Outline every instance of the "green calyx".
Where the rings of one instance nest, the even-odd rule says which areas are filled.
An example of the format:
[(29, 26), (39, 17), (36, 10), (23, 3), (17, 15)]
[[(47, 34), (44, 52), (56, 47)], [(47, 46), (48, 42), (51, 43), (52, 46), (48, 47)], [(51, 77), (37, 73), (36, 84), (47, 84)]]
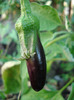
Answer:
[(27, 59), (31, 57), (30, 56), (34, 54), (35, 53), (35, 49), (37, 38), (37, 33), (39, 36), (39, 20), (35, 17), (37, 16), (34, 16), (31, 12), (31, 10), (29, 0), (23, 0), (19, 1), (21, 2), (21, 15), (19, 19), (17, 21), (15, 25), (15, 27), (18, 33), (20, 43), (21, 47), (21, 56), (22, 56)]

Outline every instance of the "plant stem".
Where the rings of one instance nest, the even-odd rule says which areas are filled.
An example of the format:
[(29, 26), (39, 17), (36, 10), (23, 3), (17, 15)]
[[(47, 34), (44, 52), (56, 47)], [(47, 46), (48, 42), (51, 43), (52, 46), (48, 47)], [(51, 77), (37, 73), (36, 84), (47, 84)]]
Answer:
[(29, 0), (20, 0), (21, 6), (21, 15), (24, 15), (25, 13), (25, 16), (31, 13), (31, 10)]
[(74, 76), (63, 88), (58, 92), (61, 93), (74, 81)]
[(74, 78), (72, 78), (62, 89), (58, 91), (58, 93), (54, 96), (53, 96), (51, 100), (55, 100), (55, 98), (59, 96), (70, 84), (74, 81)]
[(47, 47), (56, 42), (63, 39), (67, 38), (69, 35), (70, 34), (67, 34), (56, 38), (47, 44), (45, 47)]
[(63, 58), (53, 58), (53, 59), (46, 61), (48, 62), (52, 60), (53, 61), (67, 61), (67, 59)]

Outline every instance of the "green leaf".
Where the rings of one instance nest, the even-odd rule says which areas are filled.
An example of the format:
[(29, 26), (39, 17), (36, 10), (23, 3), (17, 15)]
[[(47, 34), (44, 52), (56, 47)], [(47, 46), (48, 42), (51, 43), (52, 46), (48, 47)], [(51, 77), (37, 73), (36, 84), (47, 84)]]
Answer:
[(74, 83), (72, 83), (72, 90), (69, 96), (68, 100), (74, 100)]
[(56, 86), (52, 84), (48, 84), (50, 83), (46, 84), (47, 88), (52, 91), (56, 91)]
[[(0, 4), (0, 14), (4, 13), (5, 12), (10, 9), (10, 6), (8, 5), (8, 1), (6, 0), (3, 1), (3, 0), (2, 1)], [(0, 1), (1, 1), (2, 0), (0, 0)]]
[(11, 41), (13, 39), (9, 38), (9, 36), (7, 36), (4, 38), (3, 39), (1, 42), (1, 44), (7, 44), (8, 45)]
[(7, 25), (0, 24), (1, 37), (2, 39), (0, 41), (1, 44), (9, 44), (11, 41), (11, 39), (10, 39), (8, 34), (10, 29), (10, 23), (5, 24)]
[(3, 65), (1, 70), (2, 74), (3, 81), (4, 85), (5, 92), (8, 93), (18, 93), (21, 87), (21, 83), (20, 74), (20, 61), (16, 62), (17, 61), (11, 61), (7, 62)]
[(70, 51), (69, 48), (68, 48), (65, 46), (60, 46), (61, 49), (66, 59), (71, 62), (74, 62), (74, 60), (73, 56)]
[(56, 94), (51, 100), (59, 100), (57, 99), (61, 100), (65, 100), (64, 99), (60, 94)]
[(24, 59), (21, 63), (21, 68), (20, 66), (21, 74), (21, 93), (22, 95), (27, 92), (28, 92), (29, 88), (28, 85), (28, 73), (27, 69), (26, 62)]
[(54, 96), (57, 95), (57, 93), (59, 92), (55, 91), (50, 91), (42, 90), (39, 92), (35, 92), (35, 91), (31, 89), (28, 93), (23, 95), (21, 99), (22, 100), (58, 100), (58, 98), (59, 96), (59, 100), (64, 100), (62, 96), (59, 94), (58, 95), (58, 97), (57, 97), (53, 99)]
[[(47, 61), (53, 59), (51, 58), (57, 57), (68, 60), (69, 61), (74, 61), (73, 55), (71, 53), (69, 49), (66, 45), (66, 41), (69, 36), (66, 31), (62, 31), (58, 32), (55, 32), (53, 35), (52, 32), (44, 32), (40, 34), (41, 36), (41, 41), (45, 50), (45, 53)], [(69, 31), (68, 33), (70, 34)], [(67, 35), (62, 35), (65, 34)]]
[(11, 30), (11, 34), (9, 34), (9, 38), (12, 39), (17, 43), (18, 43), (18, 39), (16, 31), (13, 29)]
[(40, 33), (40, 36), (43, 47), (44, 45), (45, 47), (46, 43), (53, 39), (53, 33), (49, 31), (48, 32), (44, 32)]
[(71, 42), (72, 40), (74, 43), (74, 32), (70, 33)]
[[(9, 23), (5, 24), (7, 25), (0, 24), (0, 30), (2, 34), (1, 35), (2, 40), (0, 40), (0, 43), (4, 44), (8, 44), (9, 46), (9, 43), (13, 40), (17, 43), (18, 43), (18, 39), (16, 31), (13, 29), (12, 30), (10, 26), (12, 25)], [(10, 29), (11, 29), (11, 30), (10, 31)]]
[[(68, 32), (66, 31), (61, 31), (53, 33), (50, 31), (46, 31), (48, 32), (44, 32), (40, 33), (41, 39), (41, 41), (44, 47), (46, 44), (47, 42), (47, 44), (57, 38), (61, 38), (60, 37), (65, 35), (63, 34), (68, 34)], [(58, 41), (60, 41), (59, 39)], [(69, 32), (69, 34), (70, 34), (70, 33)]]
[(6, 96), (5, 95), (1, 90), (0, 93), (0, 98), (1, 100), (5, 100)]
[(38, 20), (39, 18), (40, 24), (40, 31), (47, 30), (52, 30), (56, 28), (57, 26), (61, 25), (61, 23), (60, 19), (56, 10), (50, 6), (44, 5), (40, 5), (36, 3), (31, 3), (32, 14), (33, 13), (36, 17), (37, 15)]
[(72, 71), (74, 67), (74, 62), (68, 62), (64, 63), (65, 62), (61, 63), (61, 68), (65, 71)]
[(52, 60), (50, 59), (54, 59), (53, 58), (58, 56), (59, 58), (59, 55), (62, 59), (63, 57), (63, 55), (60, 56), (59, 54), (63, 54), (62, 51), (62, 50), (58, 44), (55, 43), (49, 46), (50, 47), (45, 48), (45, 53), (47, 61)]
[(4, 25), (0, 23), (0, 26), (1, 36), (3, 39), (4, 35), (6, 35), (7, 32), (8, 34), (10, 27), (10, 23), (8, 23)]

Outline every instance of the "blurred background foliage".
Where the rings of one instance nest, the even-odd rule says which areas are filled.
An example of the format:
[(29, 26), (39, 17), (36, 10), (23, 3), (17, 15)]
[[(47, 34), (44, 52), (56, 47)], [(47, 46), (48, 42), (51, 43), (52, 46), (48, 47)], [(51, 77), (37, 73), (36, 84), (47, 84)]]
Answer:
[[(57, 93), (56, 91), (62, 88), (74, 75), (74, 1), (72, 0), (30, 0), (30, 2), (36, 2), (42, 5), (46, 5), (50, 6), (49, 9), (45, 9), (41, 6), (33, 4), (31, 4), (31, 8), (33, 12), (36, 16), (40, 18), (41, 27), (40, 32), (41, 37), (41, 41), (43, 45), (45, 52), (47, 63), (47, 77), (46, 81), (45, 90), (48, 90), (53, 92), (42, 91), (37, 94), (32, 90), (29, 90), (30, 85), (29, 81), (29, 77), (27, 72), (26, 65), (23, 68), (21, 72), (23, 73), (21, 77), (22, 77), (22, 81), (24, 78), (24, 81), (22, 82), (22, 86), (24, 84), (25, 90), (22, 90), (24, 94), (25, 93), (27, 94), (22, 97), (22, 100), (31, 100), (31, 95), (32, 97), (32, 100), (58, 100), (55, 96), (57, 97), (57, 95), (58, 95), (60, 99), (59, 100), (65, 100), (69, 99), (70, 100), (74, 100), (74, 98), (72, 94), (74, 93), (74, 82), (72, 85), (72, 93), (71, 90), (71, 85), (67, 87), (63, 92), (62, 90), (62, 96)], [(20, 84), (20, 67), (19, 69), (20, 63), (16, 59), (20, 58), (20, 46), (18, 37), (17, 33), (15, 29), (15, 23), (18, 18), (20, 15), (20, 1), (18, 0), (0, 0), (0, 97), (1, 99), (0, 100), (9, 100), (9, 98), (16, 100), (21, 87), (23, 89), (23, 88)], [(43, 12), (42, 11), (40, 16), (40, 10), (41, 8)], [(50, 13), (48, 15), (49, 10), (51, 11), (51, 16)], [(44, 19), (44, 25), (43, 27), (42, 23)], [(41, 16), (42, 14), (44, 17), (43, 19)], [(35, 93), (35, 96), (32, 96), (34, 93)], [(37, 99), (34, 98), (37, 96)], [(44, 13), (45, 11), (45, 15), (43, 15)], [(39, 98), (44, 97), (41, 99)], [(47, 95), (47, 97), (44, 96)], [(60, 19), (59, 17), (60, 15)], [(19, 75), (19, 79), (18, 77)], [(14, 85), (14, 89), (13, 87)]]

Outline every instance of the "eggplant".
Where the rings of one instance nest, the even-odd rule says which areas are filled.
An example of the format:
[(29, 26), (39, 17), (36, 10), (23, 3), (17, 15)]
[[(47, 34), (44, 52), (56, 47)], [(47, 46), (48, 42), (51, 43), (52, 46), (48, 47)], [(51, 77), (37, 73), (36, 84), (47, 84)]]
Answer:
[(28, 71), (31, 83), (32, 88), (36, 91), (39, 91), (44, 87), (46, 79), (46, 62), (45, 55), (40, 39), (38, 35), (37, 36), (37, 40), (35, 50), (35, 54), (28, 59), (26, 60), (27, 64)]

